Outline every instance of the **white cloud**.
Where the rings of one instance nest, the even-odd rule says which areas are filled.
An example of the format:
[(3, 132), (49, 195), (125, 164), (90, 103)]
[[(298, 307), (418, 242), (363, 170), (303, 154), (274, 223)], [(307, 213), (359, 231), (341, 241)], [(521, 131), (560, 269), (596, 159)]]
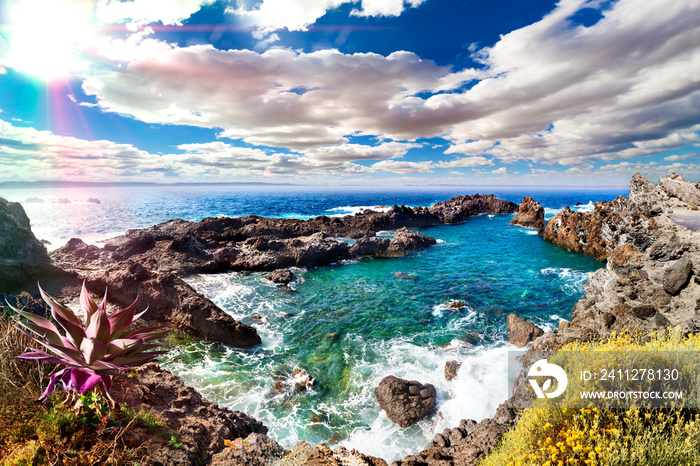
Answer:
[(435, 164), (439, 168), (469, 167), (482, 167), (495, 165), (492, 161), (484, 157), (478, 156), (468, 157), (461, 158), (446, 162), (442, 162)]
[(385, 161), (377, 162), (370, 167), (375, 170), (384, 171), (400, 174), (411, 174), (428, 173), (432, 172), (432, 162), (411, 162), (388, 160), (383, 160)]
[(140, 25), (160, 22), (164, 25), (180, 25), (193, 14), (200, 10), (202, 6), (214, 3), (214, 0), (99, 0), (96, 5), (96, 19), (104, 24), (131, 23)]
[[(536, 23), (504, 35), (494, 46), (477, 52), (485, 69), (452, 71), (408, 52), (396, 52), (386, 57), (375, 54), (346, 55), (334, 50), (303, 53), (279, 48), (260, 53), (239, 50), (221, 51), (208, 46), (178, 47), (150, 39), (114, 41), (102, 47), (104, 56), (126, 62), (125, 71), (106, 71), (86, 76), (84, 92), (95, 96), (102, 110), (132, 116), (144, 122), (221, 128), (220, 136), (299, 151), (345, 144), (351, 135), (360, 134), (398, 141), (443, 137), (453, 144), (445, 153), (488, 156), (507, 162), (523, 159), (539, 163), (586, 166), (593, 161), (611, 161), (645, 157), (700, 144), (700, 116), (696, 110), (700, 94), (700, 76), (691, 65), (697, 53), (700, 7), (698, 1), (619, 0), (611, 5), (599, 22), (588, 27), (571, 24), (570, 17), (580, 9), (596, 5), (582, 0), (562, 0), (555, 10)], [(291, 11), (282, 18), (272, 11), (273, 0), (266, 0), (251, 15), (261, 15), (259, 23), (278, 28), (302, 29), (343, 0), (282, 2)], [(467, 90), (459, 90), (462, 83), (477, 79), (481, 80)], [(437, 94), (424, 98), (425, 92)]]
[(499, 175), (510, 175), (514, 173), (514, 172), (510, 170), (505, 167), (501, 167), (499, 168), (491, 171), (491, 173)]
[(690, 154), (680, 155), (672, 155), (665, 157), (664, 156), (664, 160), (671, 162), (677, 162), (675, 161), (694, 159), (700, 158), (700, 154), (696, 153), (688, 153)]
[[(249, 9), (244, 5), (226, 8), (227, 13), (234, 14), (240, 17), (249, 25), (267, 32), (282, 29), (287, 29), (291, 31), (305, 31), (328, 11), (347, 3), (356, 3), (358, 0), (263, 0), (255, 8)], [(354, 9), (351, 14), (359, 16), (399, 16), (406, 7), (417, 7), (426, 0), (362, 0), (361, 10)]]

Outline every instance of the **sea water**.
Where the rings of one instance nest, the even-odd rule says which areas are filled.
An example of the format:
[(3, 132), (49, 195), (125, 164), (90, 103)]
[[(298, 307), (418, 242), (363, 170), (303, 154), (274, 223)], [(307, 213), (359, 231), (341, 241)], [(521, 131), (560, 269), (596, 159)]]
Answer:
[[(508, 342), (506, 319), (511, 311), (547, 329), (556, 328), (562, 319), (570, 319), (572, 306), (582, 295), (587, 276), (602, 263), (546, 243), (531, 229), (509, 225), (512, 214), (478, 215), (458, 225), (441, 225), (419, 230), (439, 240), (435, 246), (403, 258), (354, 260), (316, 269), (293, 268), (296, 278), (286, 289), (266, 281), (262, 273), (230, 273), (187, 277), (188, 282), (235, 318), (256, 327), (264, 343), (249, 350), (232, 349), (217, 343), (184, 340), (161, 358), (161, 364), (201, 391), (207, 398), (235, 410), (241, 410), (263, 421), (272, 437), (289, 449), (299, 440), (345, 446), (391, 461), (426, 448), (434, 435), (466, 418), (479, 420), (494, 414), (497, 406), (508, 397), (507, 351), (514, 349)], [(393, 204), (430, 205), (460, 194), (485, 193), (483, 188), (340, 189), (272, 187), (183, 187), (75, 188), (0, 191), (0, 196), (23, 203), (38, 237), (48, 239), (54, 249), (73, 236), (93, 241), (134, 228), (144, 227), (176, 217), (196, 221), (209, 216), (254, 214), (268, 217), (309, 218), (318, 215), (349, 215), (366, 208), (385, 209)], [(438, 395), (437, 414), (404, 430), (388, 420), (375, 402), (373, 389), (389, 374), (435, 385)], [(612, 199), (625, 190), (548, 190), (488, 189), (500, 197), (517, 203), (527, 194), (542, 202), (549, 217), (566, 205), (581, 203), (579, 210), (592, 210), (594, 201)], [(290, 376), (298, 368), (315, 378), (318, 384), (309, 391), (275, 390), (275, 382)], [(463, 362), (456, 379), (448, 382), (444, 376), (444, 364), (452, 359)], [(25, 203), (30, 196), (45, 202)], [(86, 202), (89, 197), (100, 199), (100, 204)], [(463, 304), (461, 308), (450, 307), (456, 300)], [(72, 202), (58, 204), (61, 197)]]

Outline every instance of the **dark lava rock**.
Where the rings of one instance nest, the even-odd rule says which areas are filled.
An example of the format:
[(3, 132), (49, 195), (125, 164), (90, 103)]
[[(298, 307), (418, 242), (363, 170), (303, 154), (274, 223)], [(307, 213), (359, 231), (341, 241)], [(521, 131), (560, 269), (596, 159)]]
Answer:
[(291, 270), (284, 268), (286, 269), (278, 269), (266, 275), (265, 278), (275, 283), (280, 284), (287, 284), (294, 280), (295, 276)]
[(251, 433), (265, 434), (268, 430), (261, 422), (242, 412), (230, 410), (212, 403), (207, 400), (193, 388), (185, 385), (182, 380), (167, 371), (162, 369), (155, 363), (150, 363), (134, 369), (128, 375), (134, 379), (115, 378), (111, 392), (115, 400), (135, 411), (146, 410), (164, 421), (166, 428), (176, 433), (183, 447), (176, 449), (169, 445), (169, 438), (156, 435), (147, 426), (137, 426), (123, 437), (126, 444), (135, 447), (144, 444), (150, 452), (143, 459), (143, 464), (152, 465), (195, 465), (208, 464), (212, 457), (226, 448), (225, 442), (248, 437)]
[(447, 305), (448, 309), (459, 310), (463, 309), (465, 306), (465, 304), (463, 302), (459, 301), (452, 301)]
[(454, 361), (447, 361), (445, 365), (444, 372), (445, 377), (447, 381), (454, 379), (457, 375), (458, 371), (462, 364), (461, 362), (453, 360)]
[(525, 197), (521, 202), (518, 211), (511, 221), (510, 225), (518, 225), (537, 228), (539, 234), (542, 234), (545, 226), (544, 215), (545, 217), (545, 212), (544, 208), (541, 204), (530, 197)]
[(99, 199), (93, 198), (88, 198), (86, 202), (88, 203), (97, 204), (101, 204), (101, 201)]
[(0, 291), (11, 291), (30, 282), (34, 282), (52, 270), (50, 258), (45, 247), (32, 233), (29, 220), (21, 204), (0, 198)]
[(539, 327), (529, 322), (513, 313), (508, 316), (507, 324), (509, 335), (509, 339), (511, 343), (518, 347), (525, 347), (530, 342), (544, 334), (544, 331)]
[(436, 244), (436, 240), (404, 227), (396, 231), (393, 239), (366, 236), (358, 239), (350, 248), (350, 254), (355, 257), (365, 256), (376, 257), (404, 257), (407, 253), (420, 250)]
[(409, 381), (392, 376), (388, 376), (383, 379), (375, 390), (375, 396), (380, 406), (386, 413), (388, 418), (402, 427), (407, 427), (417, 422), (431, 413), (436, 405), (436, 391), (434, 386), (430, 384), (422, 384), (416, 381)]
[(122, 306), (127, 306), (138, 297), (143, 306), (150, 306), (145, 318), (173, 324), (179, 328), (204, 339), (213, 339), (234, 347), (250, 347), (261, 343), (261, 339), (254, 328), (236, 321), (231, 317), (181, 279), (169, 273), (156, 273), (131, 260), (108, 269), (93, 273), (86, 277), (87, 289), (99, 295), (107, 289), (110, 300)]

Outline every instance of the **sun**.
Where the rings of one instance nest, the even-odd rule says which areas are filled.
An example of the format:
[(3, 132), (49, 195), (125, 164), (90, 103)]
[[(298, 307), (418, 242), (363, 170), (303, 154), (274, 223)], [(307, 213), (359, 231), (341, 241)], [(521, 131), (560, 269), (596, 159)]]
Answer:
[(8, 2), (7, 9), (10, 51), (7, 64), (11, 67), (45, 81), (68, 77), (74, 73), (80, 71), (86, 66), (81, 57), (83, 53), (90, 45), (94, 35), (93, 16), (93, 0), (18, 0)]

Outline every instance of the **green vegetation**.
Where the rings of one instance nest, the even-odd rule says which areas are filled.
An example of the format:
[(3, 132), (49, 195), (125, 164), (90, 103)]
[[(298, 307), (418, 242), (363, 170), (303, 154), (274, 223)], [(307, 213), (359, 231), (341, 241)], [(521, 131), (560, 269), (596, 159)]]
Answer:
[[(700, 464), (700, 415), (695, 410), (676, 408), (648, 408), (632, 407), (625, 409), (601, 409), (591, 404), (582, 408), (567, 408), (566, 401), (557, 407), (551, 407), (546, 400), (537, 399), (532, 408), (526, 410), (514, 428), (505, 435), (497, 448), (481, 462), (479, 466), (530, 465), (678, 465)], [(677, 331), (669, 331), (659, 335), (614, 335), (606, 341), (572, 343), (562, 348), (550, 361), (556, 364), (559, 358), (575, 358), (576, 352), (597, 351), (613, 354), (617, 352), (676, 352), (700, 350), (700, 335), (684, 337)]]

